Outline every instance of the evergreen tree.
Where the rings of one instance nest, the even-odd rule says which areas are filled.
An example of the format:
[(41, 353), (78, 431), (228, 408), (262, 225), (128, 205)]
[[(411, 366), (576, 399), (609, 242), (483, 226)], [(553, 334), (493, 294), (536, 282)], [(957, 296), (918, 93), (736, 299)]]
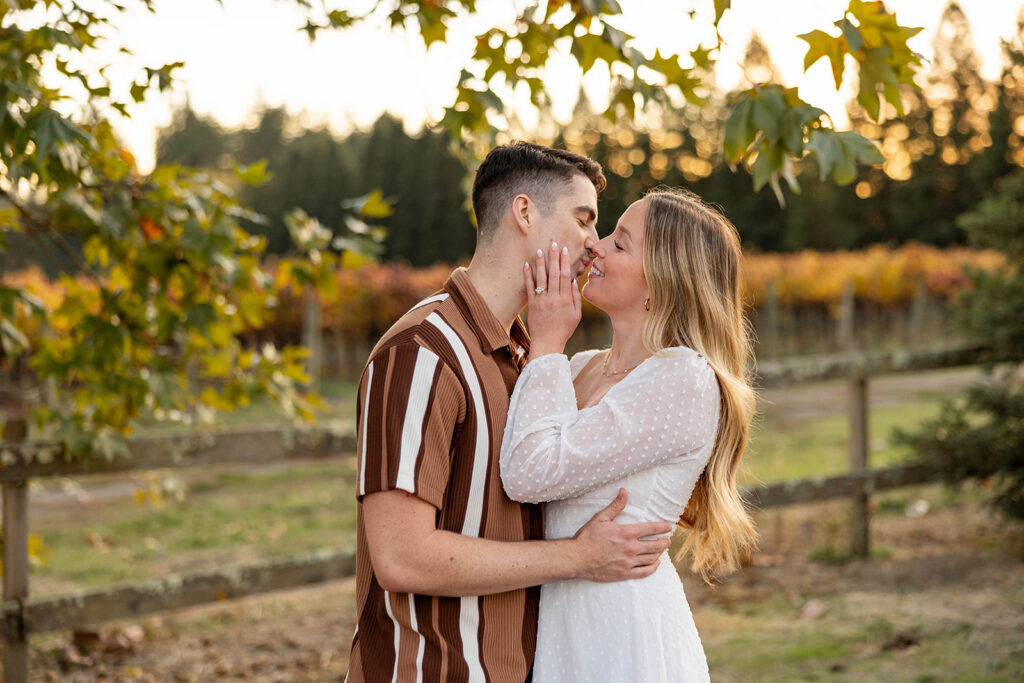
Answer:
[(992, 143), (971, 163), (971, 172), (977, 179), (978, 184), (984, 185), (994, 178), (1008, 174), (1014, 167), (1024, 166), (1024, 4), (1017, 16), (1015, 36), (1003, 42), (1004, 67), (996, 86), (997, 99), (996, 106), (989, 114), (989, 136)]
[(264, 117), (270, 116), (271, 120), (267, 125), (261, 125), (254, 134), (242, 134), (249, 147), (247, 153), (254, 161), (257, 150), (267, 154), (268, 168), (270, 180), (262, 186), (247, 188), (243, 196), (245, 201), (268, 220), (267, 225), (250, 225), (250, 231), (265, 235), (268, 240), (268, 249), (274, 253), (284, 253), (291, 248), (291, 240), (284, 221), (285, 214), (298, 207), (340, 235), (343, 222), (342, 200), (359, 194), (355, 164), (345, 146), (337, 140), (325, 129), (306, 131), (294, 139), (286, 140), (273, 134), (285, 122), (278, 117), (278, 110), (266, 110)]
[(190, 103), (186, 102), (185, 106), (174, 113), (171, 126), (159, 132), (157, 140), (156, 159), (158, 164), (174, 163), (197, 168), (215, 168), (229, 152), (229, 137), (214, 120), (198, 115), (191, 107)]
[(400, 121), (389, 115), (384, 115), (377, 120), (368, 134), (360, 135), (359, 148), (360, 194), (379, 187), (385, 196), (396, 197), (394, 214), (387, 220), (388, 233), (383, 258), (390, 261), (406, 261), (418, 267), (439, 262), (453, 262), (471, 255), (475, 245), (475, 232), (465, 205), (463, 183), (467, 172), (462, 163), (450, 154), (444, 133), (424, 131), (415, 137), (408, 136)]
[(962, 299), (959, 318), (964, 330), (989, 348), (990, 362), (1004, 364), (990, 367), (988, 380), (971, 388), (965, 397), (945, 406), (939, 419), (926, 425), (919, 432), (898, 434), (900, 440), (913, 446), (920, 458), (950, 482), (956, 482), (965, 477), (993, 478), (993, 504), (1009, 516), (1024, 519), (1024, 374), (1024, 318), (1021, 314), (1020, 304), (1024, 295), (1024, 169), (1018, 169), (997, 183), (997, 192), (959, 220), (974, 247), (999, 249), (1007, 256), (1007, 266), (994, 272), (973, 271), (974, 287)]
[(907, 138), (904, 145), (912, 160), (909, 179), (887, 192), (885, 210), (888, 221), (887, 231), (892, 240), (899, 243), (915, 239), (942, 246), (962, 242), (962, 236), (955, 224), (955, 218), (969, 208), (986, 189), (966, 168), (970, 160), (983, 149), (988, 137), (987, 111), (985, 104), (989, 98), (988, 88), (978, 72), (978, 60), (974, 50), (969, 22), (958, 2), (949, 2), (943, 13), (935, 37), (933, 66), (925, 92), (910, 111), (901, 125), (907, 126)]
[[(988, 117), (992, 146), (974, 159), (968, 169), (977, 185), (987, 184), (992, 176), (1002, 171), (1008, 172), (994, 184), (997, 191), (957, 220), (973, 247), (995, 249), (1006, 254), (1007, 265), (997, 272), (972, 271), (973, 287), (959, 300), (958, 317), (963, 330), (988, 348), (988, 380), (971, 388), (962, 398), (945, 406), (939, 418), (913, 433), (900, 433), (898, 438), (914, 447), (922, 461), (935, 468), (947, 481), (957, 482), (965, 477), (992, 478), (992, 504), (1011, 518), (1024, 518), (1024, 374), (1024, 320), (1019, 305), (1024, 296), (1024, 147), (1024, 7), (1018, 15), (1016, 36), (1003, 44), (1007, 61), (998, 85), (998, 104)], [(957, 131), (965, 136), (965, 126)]]

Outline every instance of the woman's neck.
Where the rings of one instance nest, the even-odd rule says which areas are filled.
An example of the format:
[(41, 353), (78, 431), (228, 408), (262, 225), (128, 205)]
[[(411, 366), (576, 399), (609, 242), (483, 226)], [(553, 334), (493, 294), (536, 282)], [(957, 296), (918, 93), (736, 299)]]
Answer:
[(608, 372), (619, 372), (635, 366), (651, 355), (642, 342), (643, 319), (634, 319), (634, 316), (613, 316), (611, 320), (613, 331), (613, 339), (606, 367)]

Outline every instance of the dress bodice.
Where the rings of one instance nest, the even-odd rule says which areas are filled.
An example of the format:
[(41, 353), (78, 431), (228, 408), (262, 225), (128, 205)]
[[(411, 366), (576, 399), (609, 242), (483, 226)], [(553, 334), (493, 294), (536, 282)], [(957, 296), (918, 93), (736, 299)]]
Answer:
[(546, 502), (547, 538), (572, 536), (581, 524), (612, 500), (620, 487), (627, 489), (628, 504), (618, 520), (624, 523), (655, 520), (676, 521), (682, 514), (694, 486), (710, 456), (718, 421), (719, 395), (715, 375), (704, 359), (687, 347), (674, 347), (648, 359), (610, 389), (595, 406), (577, 409), (572, 381), (597, 351), (581, 352), (568, 361), (565, 356), (553, 354), (534, 359), (526, 366), (513, 393), (500, 459), (503, 483), (512, 499), (531, 502)]

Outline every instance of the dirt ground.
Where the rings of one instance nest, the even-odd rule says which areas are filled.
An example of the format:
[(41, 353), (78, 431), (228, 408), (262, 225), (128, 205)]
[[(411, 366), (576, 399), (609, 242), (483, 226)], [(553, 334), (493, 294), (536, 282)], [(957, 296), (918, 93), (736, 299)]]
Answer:
[[(973, 499), (942, 503), (949, 496), (937, 486), (901, 493), (905, 498), (888, 498), (872, 523), (872, 560), (835, 562), (845, 542), (841, 524), (846, 511), (840, 502), (761, 512), (757, 518), (763, 545), (747, 567), (712, 589), (684, 573), (684, 583), (716, 680), (881, 680), (864, 671), (886, 671), (884, 680), (1019, 680), (1024, 649), (1024, 529), (995, 517)], [(203, 681), (308, 682), (342, 680), (346, 671), (349, 645), (354, 625), (354, 581), (346, 580), (306, 589), (271, 594), (153, 616), (136, 621), (99, 625), (95, 631), (43, 635), (33, 642), (32, 681)], [(787, 639), (786, 633), (833, 633), (841, 641), (861, 627), (865, 636), (852, 635), (855, 647), (789, 665), (774, 659), (756, 675), (731, 650), (746, 628), (754, 639)], [(961, 646), (984, 659), (993, 670), (978, 678), (927, 674), (928, 660), (915, 661), (915, 650), (924, 658), (929, 642), (940, 650)], [(917, 517), (923, 499), (938, 501)]]

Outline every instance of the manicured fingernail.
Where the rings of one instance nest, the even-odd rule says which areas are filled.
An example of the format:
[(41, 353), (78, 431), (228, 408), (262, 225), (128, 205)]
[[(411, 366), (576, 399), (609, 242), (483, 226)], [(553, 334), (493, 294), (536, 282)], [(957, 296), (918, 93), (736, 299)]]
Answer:
[(543, 251), (540, 249), (537, 250), (537, 255), (539, 258), (543, 258)]
[(568, 255), (568, 251), (567, 247), (563, 247), (562, 250), (562, 254), (564, 255)]
[(552, 248), (555, 249), (557, 249), (558, 245), (557, 242), (553, 242), (552, 244)]
[(525, 264), (525, 268), (528, 270), (530, 269), (530, 265), (527, 261)]

